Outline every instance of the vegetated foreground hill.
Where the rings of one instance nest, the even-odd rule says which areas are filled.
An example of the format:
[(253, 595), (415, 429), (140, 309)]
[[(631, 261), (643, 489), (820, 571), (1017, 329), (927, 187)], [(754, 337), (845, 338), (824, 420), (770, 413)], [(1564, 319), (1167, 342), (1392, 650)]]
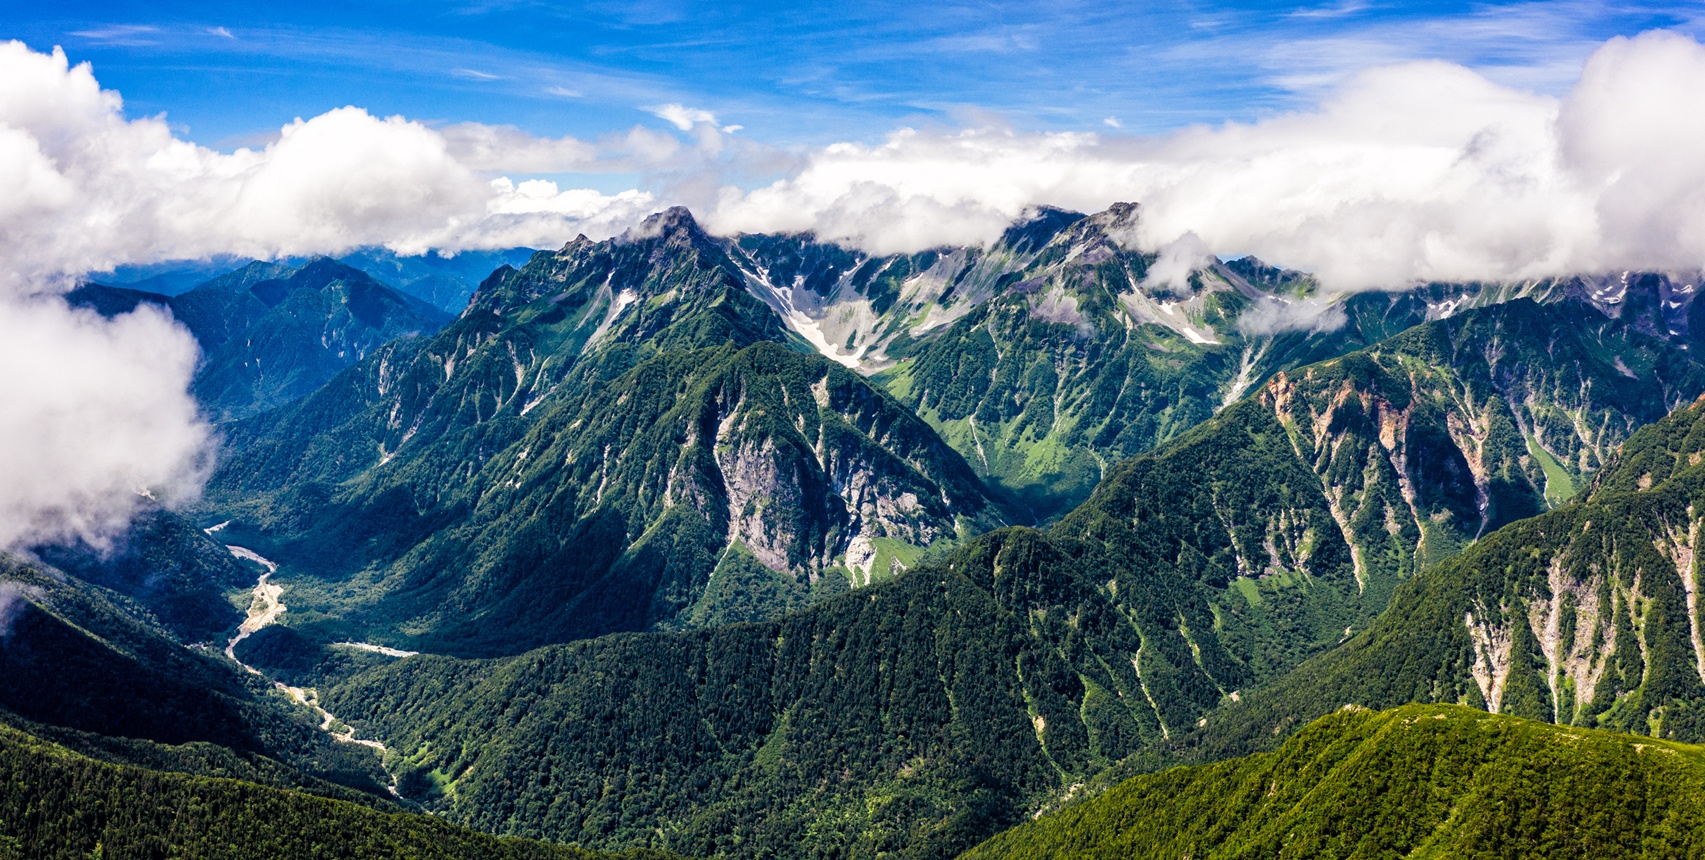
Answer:
[[(831, 599), (780, 620), (674, 634), (630, 634), (572, 643), (492, 662), (413, 656), (322, 690), (328, 709), (390, 747), (401, 791), (454, 820), (486, 830), (610, 848), (648, 846), (707, 856), (864, 856), (887, 851), (922, 857), (949, 857), (1009, 824), (1071, 781), (1105, 767), (1158, 735), (1129, 660), (1141, 645), (1091, 588), (1058, 574), (1068, 567), (1034, 531), (1008, 529), (979, 539), (944, 563), (923, 565), (895, 579)], [(1077, 625), (1122, 644), (1081, 707), (1085, 686), (1062, 652), (1095, 660)], [(1060, 603), (1081, 613), (1069, 620)]]
[(271, 409), (307, 395), (381, 345), (404, 335), (432, 333), (449, 320), (448, 315), (427, 303), (386, 286), (364, 272), (321, 257), (295, 269), (258, 261), (172, 297), (126, 289), (89, 284), (67, 295), (70, 302), (110, 316), (146, 303), (165, 308), (195, 336), (204, 356), (191, 387), (199, 403), (217, 419), (238, 418)]
[(1125, 858), (1452, 858), (1520, 857), (1538, 860), (1695, 857), (1705, 853), (1705, 749), (1587, 729), (1563, 728), (1447, 705), (1413, 705), (1375, 714), (1359, 707), (1323, 717), (1287, 740), (1277, 751), (1208, 765), (1180, 768), (1132, 779), (1105, 793), (1003, 833), (964, 855), (967, 860), (1121, 860)]
[[(684, 210), (672, 210), (609, 242), (580, 241), (489, 278), (464, 314), (434, 338), (392, 342), (296, 405), (228, 428), (229, 453), (208, 495), (233, 532), (282, 563), (294, 613), (319, 615), (324, 638), (368, 639), (416, 649), (470, 655), (515, 653), (533, 646), (620, 631), (771, 617), (821, 595), (887, 577), (931, 543), (986, 531), (1010, 518), (959, 455), (901, 404), (792, 338), (772, 310), (746, 291), (735, 264)], [(710, 587), (725, 569), (746, 588)]]
[[(1285, 375), (1176, 441), (1115, 468), (1093, 497), (1049, 531), (1003, 529), (883, 587), (842, 597), (770, 625), (672, 637), (609, 638), (496, 663), (411, 658), (332, 687), (333, 710), (394, 747), (409, 791), (476, 826), (608, 846), (656, 844), (689, 853), (746, 856), (799, 851), (805, 833), (829, 855), (910, 846), (933, 856), (962, 847), (1116, 761), (1181, 740), (1207, 715), (1372, 622), (1402, 579), (1509, 519), (1543, 510), (1546, 470), (1529, 437), (1587, 468), (1682, 387), (1702, 384), (1687, 355), (1583, 308), (1515, 302), (1428, 324), (1362, 352)], [(1631, 380), (1604, 357), (1612, 351), (1645, 376)]]
[(1498, 712), (1565, 724), (1595, 726), (1683, 740), (1705, 740), (1705, 648), (1701, 648), (1699, 541), (1705, 502), (1705, 403), (1698, 403), (1636, 433), (1576, 501), (1547, 514), (1510, 525), (1399, 589), (1389, 609), (1369, 630), (1304, 665), (1280, 682), (1213, 717), (1197, 741), (1205, 755), (1262, 747), (1278, 734), (1344, 701), (1382, 707), (1413, 701), (1463, 702)]
[[(235, 780), (206, 778), (103, 763), (13, 729), (0, 727), (0, 860), (82, 860), (89, 857), (131, 858), (162, 857), (226, 860), (301, 858), (377, 860), (406, 857), (427, 860), (595, 860), (616, 856), (476, 833), (425, 815), (404, 813)], [(619, 855), (637, 860), (668, 860), (665, 854), (640, 852)]]

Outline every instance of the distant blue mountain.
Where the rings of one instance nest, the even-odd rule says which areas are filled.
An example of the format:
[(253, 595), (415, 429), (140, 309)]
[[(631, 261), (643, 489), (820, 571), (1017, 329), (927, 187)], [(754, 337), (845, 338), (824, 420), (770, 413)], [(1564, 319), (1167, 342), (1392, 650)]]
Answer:
[[(485, 251), (467, 251), (447, 256), (435, 251), (422, 255), (404, 256), (381, 247), (359, 249), (338, 261), (454, 315), (463, 309), (480, 281), (504, 265), (520, 267), (536, 252), (531, 248), (519, 248)], [(120, 266), (110, 272), (94, 273), (89, 279), (102, 284), (166, 296), (176, 296), (220, 276), (242, 269), (256, 260), (246, 257), (221, 255), (201, 260), (179, 260), (141, 266)], [(287, 268), (298, 268), (310, 262), (310, 257), (289, 257), (274, 261)]]

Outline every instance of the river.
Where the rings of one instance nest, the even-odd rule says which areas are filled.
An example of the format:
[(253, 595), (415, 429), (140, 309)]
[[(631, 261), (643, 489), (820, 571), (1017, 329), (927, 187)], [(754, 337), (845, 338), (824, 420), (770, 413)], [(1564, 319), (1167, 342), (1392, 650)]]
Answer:
[[(226, 545), (227, 549), (234, 557), (256, 563), (265, 568), (253, 588), (251, 601), (244, 620), (225, 648), (224, 653), (239, 666), (256, 676), (267, 677), (264, 672), (241, 661), (235, 654), (235, 647), (242, 641), (260, 630), (277, 622), (288, 609), (281, 599), (285, 586), (269, 583), (270, 578), (277, 572), (277, 564), (242, 546)], [(384, 764), (385, 744), (375, 740), (357, 738), (353, 728), (339, 721), (319, 703), (316, 689), (295, 687), (273, 679), (274, 687), (317, 714), (321, 720), (319, 728), (338, 741), (365, 746), (378, 752), (381, 766), (391, 778), (389, 788), (393, 796), (397, 794), (395, 775)], [(371, 644), (350, 642), (337, 644), (397, 657), (411, 656), (416, 653)], [(206, 530), (210, 535), (216, 533), (225, 523)]]

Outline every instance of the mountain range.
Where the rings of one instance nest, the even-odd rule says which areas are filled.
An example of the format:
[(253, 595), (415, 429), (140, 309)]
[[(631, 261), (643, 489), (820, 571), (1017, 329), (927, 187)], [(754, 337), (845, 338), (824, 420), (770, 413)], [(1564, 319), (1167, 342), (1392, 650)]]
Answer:
[[(12, 767), (74, 762), (84, 786), (158, 779), (173, 792), (268, 788), (267, 801), (430, 811), (450, 823), (397, 825), (427, 843), (476, 845), (474, 831), (580, 846), (709, 857), (996, 856), (1459, 856), (1464, 845), (1544, 844), (1623, 853), (1618, 829), (1568, 822), (1594, 808), (1656, 831), (1650, 857), (1698, 843), (1687, 806), (1705, 705), (1694, 508), (1705, 434), (1697, 277), (1641, 272), (1340, 295), (1253, 258), (1206, 262), (1175, 284), (1133, 243), (1142, 210), (1123, 203), (1092, 215), (1040, 208), (989, 245), (874, 257), (801, 234), (714, 236), (674, 208), (609, 241), (577, 240), (494, 268), (452, 316), (372, 275), (386, 260), (252, 262), (174, 295), (90, 283), (67, 298), (106, 316), (153, 304), (185, 325), (203, 349), (192, 390), (223, 438), (218, 469), (193, 509), (148, 512), (110, 554), (81, 546), (40, 547), (0, 569), (0, 705)], [(0, 858), (44, 837), (0, 829)], [(1634, 786), (1653, 803), (1614, 812), (1618, 787)], [(1362, 775), (1382, 769), (1431, 775), (1370, 785)], [(1498, 800), (1553, 797), (1536, 818)], [(1536, 760), (1555, 774), (1512, 793)]]

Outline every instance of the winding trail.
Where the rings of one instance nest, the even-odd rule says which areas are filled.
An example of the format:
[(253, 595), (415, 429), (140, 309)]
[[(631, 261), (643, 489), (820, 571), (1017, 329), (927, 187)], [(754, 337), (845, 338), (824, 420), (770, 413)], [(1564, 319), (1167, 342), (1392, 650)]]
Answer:
[[(227, 549), (234, 557), (256, 563), (266, 568), (255, 584), (246, 617), (224, 649), (226, 656), (249, 673), (264, 678), (268, 677), (264, 672), (241, 661), (235, 654), (235, 647), (243, 640), (277, 621), (288, 609), (281, 601), (284, 586), (270, 583), (269, 579), (277, 570), (277, 564), (244, 547), (227, 544)], [(354, 729), (340, 721), (320, 704), (316, 689), (295, 687), (273, 679), (274, 687), (317, 714), (321, 720), (318, 728), (338, 741), (367, 747), (379, 752), (380, 766), (390, 778), (388, 788), (393, 795), (398, 795), (396, 777), (384, 763), (385, 745), (379, 741), (357, 738)], [(335, 643), (396, 657), (412, 656), (416, 653), (365, 643)], [(226, 524), (222, 523), (206, 530), (211, 536)]]

